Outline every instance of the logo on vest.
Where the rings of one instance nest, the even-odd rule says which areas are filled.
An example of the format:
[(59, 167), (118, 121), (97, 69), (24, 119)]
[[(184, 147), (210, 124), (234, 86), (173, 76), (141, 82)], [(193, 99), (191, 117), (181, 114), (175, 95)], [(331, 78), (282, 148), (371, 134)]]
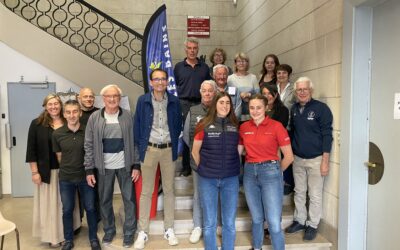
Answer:
[(308, 111), (307, 120), (314, 120), (315, 116), (315, 112), (314, 111), (310, 111), (309, 113)]
[(229, 126), (229, 124), (226, 128), (227, 131), (230, 132), (237, 132), (237, 128), (234, 126)]
[(196, 117), (196, 123), (197, 123), (204, 117), (200, 115)]
[(209, 132), (208, 135), (209, 138), (215, 138), (220, 137), (221, 133), (222, 132)]

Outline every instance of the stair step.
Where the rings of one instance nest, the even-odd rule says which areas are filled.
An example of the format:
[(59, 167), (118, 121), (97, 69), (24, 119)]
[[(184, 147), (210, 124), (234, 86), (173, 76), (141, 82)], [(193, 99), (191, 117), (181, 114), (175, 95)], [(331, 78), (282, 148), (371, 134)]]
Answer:
[[(188, 239), (190, 234), (183, 234), (181, 235), (176, 235), (179, 239), (179, 245), (175, 246), (169, 246), (167, 242), (162, 235), (151, 235), (145, 249), (148, 250), (161, 250), (165, 249), (188, 250), (195, 250), (204, 249), (204, 245), (202, 240), (195, 244), (190, 243)], [(311, 242), (303, 242), (301, 233), (296, 233), (298, 234), (285, 235), (286, 249), (295, 250), (328, 250), (331, 248), (332, 244), (325, 239), (325, 238), (318, 234), (316, 239)], [(247, 250), (251, 248), (251, 232), (237, 232), (236, 237), (235, 250)], [(102, 247), (107, 250), (120, 250), (124, 249), (122, 246), (122, 237), (116, 237), (111, 245)], [(267, 238), (264, 242), (263, 249), (266, 250), (266, 249), (271, 250), (272, 248), (270, 241)], [(218, 246), (221, 244), (221, 238), (217, 237)]]
[[(176, 189), (175, 192), (175, 208), (176, 210), (183, 209), (192, 209), (193, 207), (193, 189), (187, 188), (189, 189)], [(237, 207), (247, 207), (247, 203), (244, 194), (240, 193), (239, 192), (238, 203)], [(159, 211), (163, 209), (163, 195), (159, 195), (157, 203), (157, 210)]]
[[(163, 238), (164, 229), (163, 222), (163, 212), (158, 210), (156, 217), (150, 223), (149, 241), (146, 245), (146, 250), (160, 250), (165, 249), (188, 250), (196, 250), (205, 249), (202, 241), (196, 244), (191, 244), (188, 239), (193, 226), (192, 215), (192, 209), (180, 209), (175, 211), (175, 219), (174, 226), (175, 232), (180, 241), (179, 246), (169, 246)], [(247, 208), (238, 208), (236, 220), (236, 243), (235, 250), (247, 250), (251, 248), (251, 216)], [(303, 233), (296, 233), (298, 234), (285, 235), (286, 245), (286, 249), (295, 250), (330, 250), (332, 244), (319, 234), (313, 242), (304, 242), (302, 239)], [(116, 208), (119, 208), (119, 214), (115, 215), (120, 218), (116, 219), (117, 227), (117, 235), (111, 245), (102, 247), (106, 250), (122, 250), (122, 231), (121, 220), (124, 218), (122, 202), (120, 195), (116, 195), (114, 198), (114, 204)], [(282, 228), (285, 228), (291, 224), (293, 219), (293, 205), (289, 205), (283, 207), (282, 222)], [(264, 243), (263, 249), (271, 250), (270, 240), (265, 240)], [(103, 233), (101, 229), (99, 229), (99, 237), (101, 238)], [(220, 246), (220, 237), (217, 237), (218, 243)]]
[(175, 190), (189, 189), (193, 190), (193, 180), (192, 175), (190, 175), (186, 177), (184, 176), (176, 176), (175, 179)]
[[(193, 180), (191, 175), (187, 177), (179, 176), (175, 177), (175, 194), (176, 198), (175, 209), (192, 209), (193, 203), (192, 199), (193, 197)], [(283, 206), (294, 206), (293, 197), (293, 193), (283, 196)], [(238, 207), (246, 207), (247, 205), (244, 194), (240, 192), (239, 195)], [(158, 204), (162, 203), (161, 197), (159, 197)], [(162, 210), (162, 205), (159, 209), (157, 210)]]
[[(184, 234), (189, 234), (193, 228), (193, 214), (191, 209), (182, 209), (180, 210), (175, 210), (174, 230), (177, 235)], [(251, 231), (251, 215), (247, 208), (238, 208), (237, 212), (236, 221), (236, 229), (238, 232), (247, 231)], [(158, 211), (155, 218), (150, 221), (150, 225), (149, 232), (150, 235), (162, 235), (164, 232), (164, 227), (163, 220), (164, 216), (162, 211)], [(282, 228), (285, 228), (291, 224), (293, 220), (293, 208), (288, 206), (283, 207), (282, 219), (282, 223), (281, 221)], [(119, 210), (119, 216), (123, 222), (124, 215), (124, 211), (122, 205)]]

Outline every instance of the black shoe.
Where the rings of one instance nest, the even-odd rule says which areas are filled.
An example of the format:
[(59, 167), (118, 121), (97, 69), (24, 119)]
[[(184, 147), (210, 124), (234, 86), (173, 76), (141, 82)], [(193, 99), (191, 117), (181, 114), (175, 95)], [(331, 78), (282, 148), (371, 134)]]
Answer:
[(101, 250), (101, 248), (100, 244), (98, 240), (92, 240), (91, 242), (90, 240), (91, 250)]
[(293, 222), (289, 227), (285, 229), (285, 231), (287, 234), (291, 234), (301, 231), (305, 229), (305, 227), (306, 226), (302, 225), (296, 221), (293, 221)]
[(115, 236), (115, 233), (106, 233), (103, 237), (102, 242), (104, 245), (108, 245), (111, 244), (112, 241)]
[(73, 241), (65, 241), (61, 249), (62, 250), (72, 250), (70, 249), (74, 248), (74, 244)]
[(264, 231), (264, 238), (266, 239), (270, 239), (270, 233), (268, 228), (265, 228)]
[(307, 226), (305, 230), (305, 235), (304, 233), (303, 240), (306, 241), (311, 241), (315, 239), (317, 235), (317, 229), (310, 226)]
[(124, 235), (123, 242), (123, 247), (125, 248), (129, 248), (133, 245), (134, 241), (134, 236), (132, 235)]

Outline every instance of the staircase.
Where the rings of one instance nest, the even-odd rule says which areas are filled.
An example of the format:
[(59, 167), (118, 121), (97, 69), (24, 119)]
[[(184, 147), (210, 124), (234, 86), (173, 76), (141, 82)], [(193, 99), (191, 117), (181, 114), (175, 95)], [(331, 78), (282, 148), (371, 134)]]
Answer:
[[(163, 225), (163, 215), (162, 211), (158, 211), (156, 218), (151, 221), (150, 225), (149, 240), (146, 245), (145, 249), (152, 250), (170, 249), (185, 250), (192, 250), (205, 249), (202, 241), (196, 244), (191, 244), (188, 239), (193, 227), (192, 215), (193, 191), (193, 186), (192, 177), (181, 177), (177, 176), (175, 179), (175, 207), (175, 222), (174, 229), (176, 234), (179, 239), (179, 246), (169, 246), (166, 240), (163, 239), (164, 228)], [(240, 192), (239, 197), (236, 224), (236, 250), (247, 250), (251, 248), (251, 216), (248, 210), (244, 194)], [(304, 242), (302, 239), (302, 233), (290, 235), (285, 235), (286, 245), (286, 249), (299, 250), (330, 250), (332, 244), (319, 234), (313, 242)], [(290, 225), (293, 219), (293, 208), (292, 195), (284, 196), (284, 205), (282, 219), (282, 227), (284, 228)], [(122, 237), (116, 237), (110, 246), (102, 248), (107, 250), (124, 249), (122, 246)], [(124, 217), (121, 198), (118, 195), (115, 202), (117, 206), (121, 203), (121, 208), (118, 212), (121, 219), (118, 223), (121, 223), (123, 217)], [(263, 249), (272, 249), (271, 244), (269, 240), (265, 239)], [(119, 224), (117, 230), (122, 230)], [(99, 233), (100, 238), (102, 233), (100, 228)], [(220, 237), (217, 237), (218, 241), (220, 245)], [(118, 231), (117, 236), (123, 233)], [(159, 197), (159, 203), (163, 200)]]
[(139, 86), (143, 87), (141, 64), (142, 57), (141, 53), (142, 41), (142, 35), (119, 22), (93, 6), (82, 0), (32, 0), (28, 1), (18, 0), (0, 0), (5, 7), (30, 23), (66, 44), (133, 82)]

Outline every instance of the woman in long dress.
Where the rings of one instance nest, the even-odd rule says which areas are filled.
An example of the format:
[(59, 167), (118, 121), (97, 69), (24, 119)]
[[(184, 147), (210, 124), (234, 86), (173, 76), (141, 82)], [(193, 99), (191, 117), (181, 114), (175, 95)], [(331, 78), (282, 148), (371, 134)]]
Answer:
[[(59, 166), (55, 154), (52, 150), (52, 135), (54, 130), (63, 126), (65, 120), (62, 116), (62, 103), (60, 97), (54, 94), (50, 94), (44, 98), (43, 105), (44, 109), (38, 118), (34, 119), (31, 123), (29, 128), (27, 145), (26, 162), (29, 163), (32, 176), (32, 182), (34, 183), (33, 212), (33, 237), (40, 237), (41, 241), (47, 243), (51, 246), (56, 247), (60, 246), (64, 240), (62, 218), (62, 205), (60, 197), (58, 176)], [(74, 228), (80, 227), (79, 209), (74, 217)]]

